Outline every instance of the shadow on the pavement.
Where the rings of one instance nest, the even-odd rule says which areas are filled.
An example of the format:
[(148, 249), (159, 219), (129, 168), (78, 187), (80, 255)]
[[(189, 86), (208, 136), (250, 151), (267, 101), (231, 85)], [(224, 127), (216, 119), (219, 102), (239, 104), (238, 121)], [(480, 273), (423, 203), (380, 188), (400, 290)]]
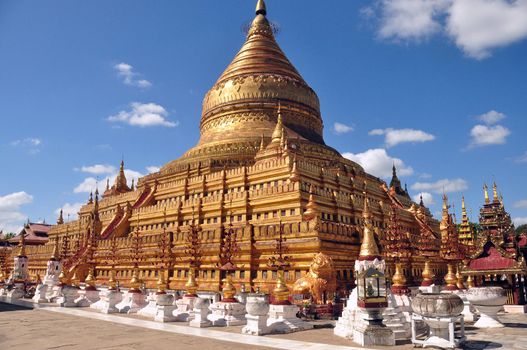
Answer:
[(486, 349), (494, 349), (501, 348), (504, 346), (501, 344), (487, 341), (483, 341), (469, 340), (470, 341), (466, 341), (463, 345), (463, 349), (475, 350)]
[(21, 306), (1, 302), (0, 302), (0, 312), (15, 311), (27, 310), (31, 310), (33, 308)]
[(527, 324), (523, 323), (505, 323), (503, 324), (507, 327), (516, 328), (527, 328)]

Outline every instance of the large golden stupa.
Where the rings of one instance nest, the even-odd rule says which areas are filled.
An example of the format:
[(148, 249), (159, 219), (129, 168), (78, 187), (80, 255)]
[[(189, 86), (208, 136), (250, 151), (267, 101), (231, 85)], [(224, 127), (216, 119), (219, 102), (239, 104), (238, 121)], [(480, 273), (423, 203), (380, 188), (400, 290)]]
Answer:
[[(181, 157), (166, 164), (160, 171), (141, 178), (135, 188), (127, 186), (122, 164), (114, 185), (108, 185), (101, 198), (96, 194), (81, 209), (77, 220), (65, 223), (61, 217), (50, 233), (50, 243), (40, 247), (27, 247), (30, 273), (44, 275), (47, 261), (52, 254), (55, 239), (59, 239), (66, 275), (76, 273), (82, 280), (93, 266), (98, 283), (106, 283), (114, 264), (121, 286), (127, 286), (137, 264), (139, 277), (151, 288), (155, 285), (162, 258), (159, 253), (163, 235), (168, 235), (171, 254), (166, 272), (169, 288), (185, 289), (191, 258), (188, 247), (190, 232), (197, 229), (202, 262), (196, 276), (200, 290), (218, 290), (225, 273), (220, 267), (219, 260), (224, 249), (226, 231), (234, 232), (238, 249), (233, 260), (234, 284), (265, 291), (272, 289), (277, 273), (268, 263), (276, 252), (276, 240), (283, 237), (289, 261), (284, 277), (289, 287), (308, 273), (313, 258), (320, 252), (331, 258), (336, 275), (338, 290), (350, 289), (354, 282), (353, 272), (361, 241), (364, 201), (368, 200), (376, 239), (383, 255), (391, 218), (397, 213), (399, 229), (410, 242), (409, 252), (400, 256), (407, 279), (414, 283), (419, 282), (425, 259), (435, 274), (440, 277), (444, 272), (442, 260), (438, 256), (440, 245), (439, 225), (423, 205), (412, 202), (395, 175), (389, 187), (383, 180), (366, 173), (361, 166), (343, 157), (335, 150), (325, 144), (318, 97), (287, 58), (276, 42), (264, 2), (260, 0), (244, 44), (232, 62), (204, 97), (199, 142)], [(396, 255), (386, 254), (390, 273)]]

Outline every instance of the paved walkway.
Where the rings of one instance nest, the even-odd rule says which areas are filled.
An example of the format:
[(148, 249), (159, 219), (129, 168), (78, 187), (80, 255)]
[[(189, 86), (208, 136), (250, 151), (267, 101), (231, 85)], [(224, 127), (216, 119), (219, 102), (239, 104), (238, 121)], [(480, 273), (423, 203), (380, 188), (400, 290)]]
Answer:
[[(291, 349), (314, 350), (366, 350), (347, 340), (334, 336), (332, 328), (324, 328), (284, 335), (271, 335), (263, 337), (249, 336), (240, 334), (240, 327), (195, 329), (180, 323), (158, 323), (135, 316), (113, 315), (105, 315), (86, 308), (38, 307), (32, 310), (24, 307), (0, 303), (0, 349), (106, 349), (110, 350), (125, 349), (164, 349), (181, 348), (193, 350), (218, 349)], [(508, 327), (499, 329), (480, 330), (467, 326), (468, 341), (464, 349), (495, 349), (512, 350), (527, 349), (527, 314), (507, 314), (499, 317)], [(403, 350), (414, 349), (411, 343), (405, 342), (389, 349)], [(23, 301), (20, 305), (32, 305)], [(379, 349), (388, 349), (388, 347), (375, 347)]]

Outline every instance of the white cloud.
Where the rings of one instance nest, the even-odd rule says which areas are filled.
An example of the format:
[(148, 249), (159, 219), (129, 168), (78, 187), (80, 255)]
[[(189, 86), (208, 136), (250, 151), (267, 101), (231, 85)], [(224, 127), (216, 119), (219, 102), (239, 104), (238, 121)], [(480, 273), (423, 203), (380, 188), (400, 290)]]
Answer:
[(353, 127), (337, 122), (335, 122), (333, 127), (335, 134), (339, 135), (342, 134), (348, 133), (353, 131), (354, 129)]
[(507, 138), (511, 133), (509, 129), (501, 125), (497, 125), (491, 126), (478, 124), (473, 127), (470, 132), (471, 140), (470, 147), (492, 145), (505, 144)]
[(527, 208), (527, 199), (523, 199), (525, 200), (521, 200), (514, 203), (514, 207), (517, 208)]
[(408, 166), (400, 159), (389, 156), (385, 149), (370, 149), (362, 153), (353, 154), (348, 152), (343, 154), (344, 157), (360, 164), (365, 170), (367, 172), (378, 177), (385, 178), (389, 178), (392, 174), (392, 166), (395, 164), (400, 175), (405, 176), (413, 174), (413, 170), (412, 167)]
[(94, 174), (108, 174), (115, 173), (117, 169), (113, 166), (109, 165), (95, 164), (97, 165), (87, 166), (82, 166), (80, 169), (76, 168), (75, 170), (87, 173)]
[(27, 216), (20, 211), (22, 205), (33, 203), (33, 196), (23, 191), (4, 195), (6, 196), (0, 196), (0, 231), (17, 233), (21, 228)]
[(62, 207), (55, 210), (55, 214), (57, 218), (61, 210), (63, 210), (63, 218), (66, 222), (68, 220), (68, 216), (69, 214), (69, 219), (72, 220), (76, 219), (78, 217), (78, 213), (80, 209), (84, 204), (85, 203), (75, 203), (69, 204), (71, 203), (65, 203)]
[(380, 7), (380, 17), (378, 33), (380, 38), (396, 41), (420, 41), (436, 34), (440, 34), (453, 40), (457, 46), (468, 56), (477, 59), (489, 57), (494, 49), (506, 46), (527, 38), (527, 0), (377, 0), (375, 7), (367, 7), (367, 11), (360, 11), (367, 14), (366, 18), (378, 18), (373, 12)]
[(173, 122), (166, 119), (168, 113), (165, 108), (154, 103), (139, 103), (135, 102), (131, 104), (131, 111), (121, 111), (116, 115), (108, 117), (108, 121), (113, 122), (119, 122), (135, 126), (143, 127), (156, 126), (174, 127), (178, 126), (179, 122)]
[(149, 172), (147, 173), (155, 173), (160, 171), (160, 167), (156, 166), (149, 166), (147, 168), (146, 166), (146, 170)]
[(27, 138), (14, 140), (9, 144), (14, 147), (19, 147), (27, 149), (28, 154), (33, 155), (37, 155), (40, 151), (39, 146), (43, 145), (42, 144), (42, 139), (33, 137), (29, 137)]
[(448, 11), (448, 16), (446, 28), (448, 33), (455, 41), (457, 46), (461, 48), (468, 56), (478, 59), (482, 59), (490, 56), (493, 49), (505, 46), (523, 39), (527, 38), (527, 0), (455, 0)]
[(506, 118), (506, 115), (500, 112), (494, 111), (496, 110), (492, 110), (484, 114), (477, 116), (477, 119), (483, 122), (488, 125), (496, 124), (498, 122)]
[[(85, 178), (82, 182), (75, 187), (73, 191), (75, 193), (87, 193), (94, 192), (98, 188), (100, 193), (104, 192), (105, 187), (108, 179), (110, 183), (110, 186), (113, 185), (115, 179), (118, 173), (116, 172), (98, 180), (93, 177), (89, 177)], [(130, 187), (133, 178), (136, 185), (139, 178), (145, 176), (141, 173), (130, 169), (125, 169), (124, 171), (127, 182)]]
[(521, 226), (519, 225), (527, 224), (527, 217), (516, 217), (512, 219), (513, 222), (516, 227)]
[(145, 79), (136, 79), (141, 74), (134, 72), (133, 67), (129, 64), (123, 62), (115, 65), (114, 68), (117, 72), (119, 76), (123, 78), (123, 83), (127, 85), (140, 87), (141, 88), (148, 88), (152, 86), (151, 82)]
[(448, 8), (451, 1), (447, 0), (380, 0), (381, 10), (381, 25), (378, 33), (380, 37), (384, 39), (403, 40), (421, 40), (441, 31), (442, 27), (438, 17)]
[(392, 147), (401, 143), (416, 142), (424, 142), (433, 141), (435, 138), (435, 136), (429, 133), (425, 132), (421, 130), (409, 129), (410, 128), (402, 129), (396, 129), (389, 128), (385, 129), (375, 129), (370, 131), (369, 135), (385, 135), (385, 142), (387, 147)]
[(422, 173), (418, 175), (418, 178), (421, 179), (428, 179), (432, 178), (432, 175), (428, 173)]
[(412, 199), (415, 201), (413, 202), (419, 203), (421, 199), (421, 195), (422, 197), (422, 198), (424, 205), (428, 207), (429, 206), (435, 204), (435, 202), (434, 198), (432, 194), (428, 192), (422, 192), (413, 196)]
[(435, 182), (417, 182), (411, 186), (411, 190), (422, 191), (430, 191), (439, 194), (443, 193), (456, 192), (462, 191), (468, 189), (468, 184), (466, 180), (459, 178), (454, 179), (442, 179)]

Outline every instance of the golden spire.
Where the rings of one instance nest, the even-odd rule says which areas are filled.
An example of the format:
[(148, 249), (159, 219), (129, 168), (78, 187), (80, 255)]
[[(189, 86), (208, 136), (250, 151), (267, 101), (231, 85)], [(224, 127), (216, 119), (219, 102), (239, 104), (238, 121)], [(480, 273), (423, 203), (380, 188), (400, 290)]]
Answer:
[(277, 123), (273, 132), (272, 137), (272, 142), (280, 142), (283, 134), (283, 126), (281, 112), (281, 106), (279, 103), (278, 108), (278, 112)]
[(266, 6), (264, 0), (258, 0), (256, 7), (256, 15), (260, 15), (266, 16), (267, 12), (266, 10)]
[(64, 224), (63, 214), (63, 210), (61, 209), (59, 214), (59, 218), (57, 220), (57, 224), (59, 225)]
[(51, 260), (59, 261), (58, 260), (60, 259), (59, 254), (59, 242), (58, 235), (55, 239), (55, 242), (53, 252), (51, 256)]
[(498, 195), (496, 182), (494, 182), (493, 185), (493, 202), (499, 202), (499, 197)]
[(264, 136), (262, 133), (261, 140), (259, 149), (260, 151), (264, 150), (265, 147), (264, 142)]
[(374, 237), (373, 228), (371, 218), (371, 214), (369, 208), (369, 201), (366, 197), (366, 193), (364, 191), (364, 208), (362, 213), (364, 221), (363, 236), (363, 240), (361, 244), (359, 256), (359, 260), (372, 260), (379, 257), (379, 250)]
[(110, 180), (111, 179), (107, 178), (106, 187), (105, 191), (109, 191), (110, 189), (110, 185), (109, 184)]
[(466, 213), (465, 199), (463, 194), (462, 196), (462, 212), (465, 213)]
[(489, 204), (490, 202), (489, 197), (487, 184), (485, 183), (483, 188), (484, 190), (484, 192), (485, 204)]
[(313, 192), (314, 194), (314, 186), (312, 185), (310, 186), (308, 203), (306, 206), (306, 210), (304, 213), (304, 219), (309, 221), (313, 219), (318, 216), (319, 212), (318, 211), (318, 207), (314, 199)]
[(20, 237), (21, 235), (19, 242), (20, 248), (20, 252), (18, 256), (22, 256), (22, 257), (26, 256), (25, 243), (25, 230), (21, 233)]
[(186, 295), (189, 296), (196, 296), (196, 293), (198, 288), (198, 284), (196, 283), (195, 274), (195, 269), (191, 267), (188, 273), (188, 279), (185, 285), (186, 289)]
[(299, 181), (300, 178), (297, 167), (297, 162), (296, 155), (293, 160), (293, 166), (292, 164), (291, 174), (289, 178), (289, 179), (291, 182), (295, 182)]

